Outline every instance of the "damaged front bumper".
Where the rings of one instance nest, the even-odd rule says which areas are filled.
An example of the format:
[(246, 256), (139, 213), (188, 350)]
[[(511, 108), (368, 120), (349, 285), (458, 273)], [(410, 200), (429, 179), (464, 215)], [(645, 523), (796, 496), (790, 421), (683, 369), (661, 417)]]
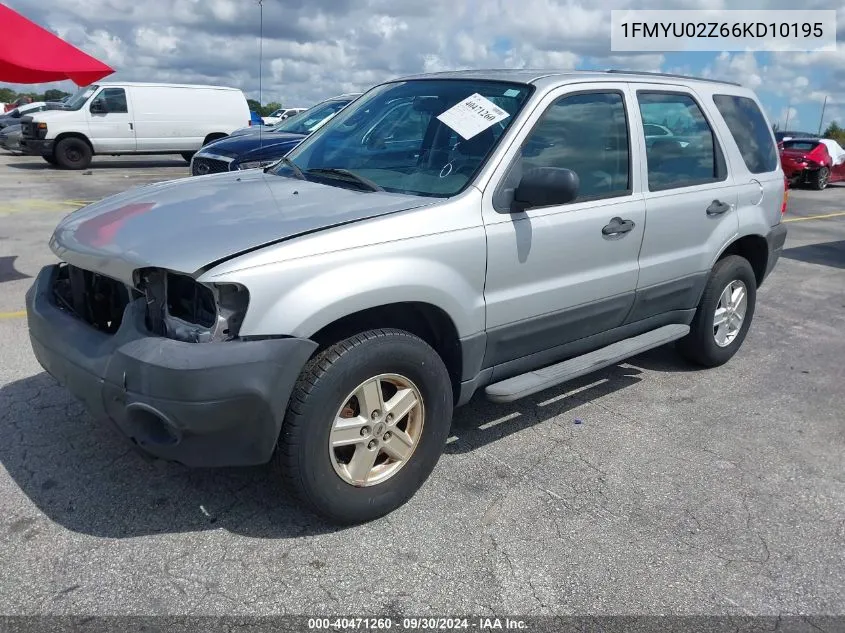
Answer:
[(111, 419), (122, 433), (144, 451), (156, 457), (194, 466), (232, 466), (262, 464), (272, 457), (290, 395), (301, 370), (317, 346), (311, 339), (283, 338), (261, 340), (190, 343), (152, 335), (146, 327), (144, 298), (128, 301), (120, 323), (113, 335), (97, 329), (58, 305), (53, 291), (59, 268), (54, 265), (43, 268), (25, 297), (31, 343), (37, 360), (55, 379), (83, 402), (93, 417)]

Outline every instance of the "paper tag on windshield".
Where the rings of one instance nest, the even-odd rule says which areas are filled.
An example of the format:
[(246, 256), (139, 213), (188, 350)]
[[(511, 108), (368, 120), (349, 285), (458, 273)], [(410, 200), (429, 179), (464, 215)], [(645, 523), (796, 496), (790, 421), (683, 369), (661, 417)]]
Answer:
[(466, 141), (498, 122), (508, 117), (509, 113), (500, 108), (489, 100), (479, 94), (475, 93), (441, 114), (437, 118), (456, 132)]

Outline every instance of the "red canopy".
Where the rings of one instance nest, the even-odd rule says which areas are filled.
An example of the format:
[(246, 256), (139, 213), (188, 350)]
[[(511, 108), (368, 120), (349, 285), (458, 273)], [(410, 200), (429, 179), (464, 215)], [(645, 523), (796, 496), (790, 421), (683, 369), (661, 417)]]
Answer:
[(113, 73), (113, 69), (83, 52), (4, 5), (0, 3), (0, 81), (11, 83), (31, 84), (65, 80), (69, 79), (81, 86), (85, 86)]

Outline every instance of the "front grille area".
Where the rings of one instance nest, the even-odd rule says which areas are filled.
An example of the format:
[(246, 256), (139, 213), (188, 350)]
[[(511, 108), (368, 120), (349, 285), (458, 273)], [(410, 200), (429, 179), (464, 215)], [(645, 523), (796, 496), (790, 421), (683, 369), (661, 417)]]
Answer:
[(30, 138), (34, 139), (36, 137), (34, 124), (31, 122), (21, 122), (21, 134), (22, 138)]
[(228, 172), (230, 164), (224, 161), (212, 158), (203, 157), (199, 156), (195, 156), (192, 161), (191, 167), (192, 175), (196, 176), (203, 175)]
[(119, 329), (125, 309), (130, 300), (130, 290), (121, 282), (65, 263), (60, 267), (55, 280), (54, 297), (59, 306), (99, 330), (113, 335)]

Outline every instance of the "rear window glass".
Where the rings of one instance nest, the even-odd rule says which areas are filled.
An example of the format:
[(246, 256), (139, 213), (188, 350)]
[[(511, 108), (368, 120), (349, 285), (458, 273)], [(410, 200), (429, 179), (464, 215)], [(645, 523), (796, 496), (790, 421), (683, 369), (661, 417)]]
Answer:
[(803, 151), (811, 151), (820, 144), (815, 141), (785, 141), (783, 144), (784, 149), (787, 149)]
[(736, 143), (749, 172), (756, 174), (774, 171), (778, 165), (778, 158), (771, 131), (761, 111), (752, 98), (727, 95), (714, 95), (713, 99), (716, 106), (723, 117)]

